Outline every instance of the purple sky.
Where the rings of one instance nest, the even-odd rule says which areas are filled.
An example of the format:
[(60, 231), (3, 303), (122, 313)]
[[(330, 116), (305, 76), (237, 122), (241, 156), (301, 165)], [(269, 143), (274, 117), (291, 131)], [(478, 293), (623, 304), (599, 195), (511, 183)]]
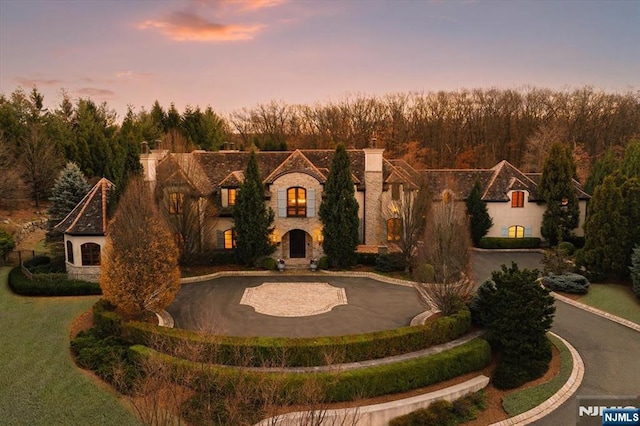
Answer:
[(338, 100), (348, 94), (382, 95), (397, 92), (450, 90), (481, 87), (517, 88), (525, 85), (564, 89), (590, 85), (606, 91), (640, 90), (640, 1), (417, 1), (263, 0), (126, 1), (0, 0), (0, 93), (8, 95), (20, 86), (29, 91), (34, 84), (44, 95), (47, 106), (58, 105), (62, 88), (73, 98), (88, 97), (97, 102), (105, 101), (123, 117), (127, 104), (148, 110), (156, 99), (167, 108), (172, 101), (181, 113), (186, 105), (210, 106), (221, 114), (273, 100), (308, 104)]

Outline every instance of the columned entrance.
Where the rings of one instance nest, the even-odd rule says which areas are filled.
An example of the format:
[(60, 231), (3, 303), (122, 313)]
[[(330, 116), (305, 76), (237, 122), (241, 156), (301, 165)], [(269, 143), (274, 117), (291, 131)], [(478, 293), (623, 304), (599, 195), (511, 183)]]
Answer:
[(290, 245), (289, 250), (290, 251), (289, 258), (306, 258), (306, 232), (302, 230), (297, 229), (289, 231), (289, 241)]

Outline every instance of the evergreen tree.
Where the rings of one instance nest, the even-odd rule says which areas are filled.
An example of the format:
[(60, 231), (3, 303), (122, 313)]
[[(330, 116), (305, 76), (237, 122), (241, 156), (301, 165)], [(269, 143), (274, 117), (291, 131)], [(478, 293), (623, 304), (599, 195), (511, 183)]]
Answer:
[(341, 144), (337, 146), (326, 182), (324, 186), (323, 199), (319, 209), (319, 216), (323, 226), (323, 250), (329, 258), (331, 264), (342, 268), (346, 268), (354, 265), (356, 261), (356, 249), (359, 242), (359, 236), (358, 232), (359, 224), (358, 211), (359, 207), (356, 199), (349, 158), (344, 146)]
[(104, 298), (115, 306), (120, 313), (132, 318), (141, 318), (150, 312), (159, 312), (170, 304), (180, 288), (180, 272), (178, 266), (178, 251), (173, 237), (164, 220), (160, 215), (152, 199), (148, 185), (140, 177), (130, 181), (118, 205), (114, 218), (109, 224), (104, 251), (102, 257), (102, 266), (99, 280)]
[[(90, 188), (83, 174), (78, 165), (72, 162), (68, 162), (65, 167), (60, 173), (53, 186), (49, 200), (51, 203), (48, 210), (48, 220), (46, 240), (48, 245), (56, 245), (62, 242), (63, 236), (58, 232), (54, 232), (53, 228), (69, 214), (88, 192)], [(55, 247), (59, 250), (61, 248)]]
[(554, 300), (548, 290), (537, 284), (538, 271), (526, 269), (520, 270), (515, 262), (508, 268), (503, 264), (501, 271), (494, 271), (491, 279), (480, 286), (472, 307), (474, 314), (488, 331), (488, 338), (491, 343), (502, 355), (493, 377), (493, 382), (496, 387), (503, 389), (514, 388), (541, 376), (547, 371), (551, 356), (551, 348), (545, 333), (551, 328), (555, 311)]
[(264, 196), (264, 188), (258, 165), (256, 152), (252, 151), (245, 172), (244, 180), (238, 191), (233, 213), (236, 236), (236, 253), (239, 261), (248, 266), (254, 265), (260, 258), (272, 254), (275, 248), (269, 239), (274, 219), (274, 211), (265, 205)]
[(488, 212), (486, 204), (482, 199), (482, 189), (479, 181), (476, 181), (467, 199), (465, 200), (467, 212), (470, 218), (470, 226), (471, 236), (474, 246), (479, 246), (481, 240), (493, 225), (493, 221)]
[(607, 150), (602, 158), (597, 160), (594, 164), (590, 174), (585, 184), (584, 189), (588, 194), (593, 195), (596, 187), (602, 183), (606, 177), (615, 171), (618, 167), (618, 162), (615, 155), (615, 153), (611, 148)]
[(640, 298), (640, 245), (637, 245), (634, 249), (632, 255), (632, 262), (630, 267), (631, 275), (633, 286), (633, 291), (637, 298)]
[(556, 142), (552, 147), (543, 167), (543, 172), (538, 189), (539, 193), (546, 203), (546, 210), (543, 216), (541, 232), (542, 236), (549, 241), (552, 246), (557, 245), (559, 241), (565, 240), (571, 236), (572, 232), (579, 224), (579, 205), (573, 180), (576, 175), (576, 167), (569, 148)]

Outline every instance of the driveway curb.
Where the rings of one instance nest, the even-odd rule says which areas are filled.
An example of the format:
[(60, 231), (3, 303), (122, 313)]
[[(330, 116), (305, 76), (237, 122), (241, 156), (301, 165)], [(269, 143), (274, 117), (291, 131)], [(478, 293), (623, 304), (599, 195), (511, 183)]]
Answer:
[(636, 331), (640, 332), (640, 324), (637, 324), (631, 321), (617, 316), (601, 310), (579, 302), (573, 300), (567, 297), (554, 292), (550, 293), (557, 299), (573, 306), (589, 312), (609, 320), (615, 322), (632, 329)]

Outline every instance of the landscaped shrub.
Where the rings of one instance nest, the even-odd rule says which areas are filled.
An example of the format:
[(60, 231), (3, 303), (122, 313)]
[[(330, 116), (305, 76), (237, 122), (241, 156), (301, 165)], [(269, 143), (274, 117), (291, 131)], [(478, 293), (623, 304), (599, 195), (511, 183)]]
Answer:
[(267, 270), (276, 270), (277, 268), (276, 260), (272, 258), (268, 257), (265, 257), (262, 263), (262, 268), (266, 269)]
[(486, 249), (529, 249), (540, 248), (541, 241), (540, 238), (527, 237), (525, 238), (511, 238), (489, 237), (483, 237), (480, 242), (480, 247)]
[(23, 263), (24, 267), (28, 269), (29, 271), (34, 272), (39, 268), (43, 266), (48, 266), (51, 262), (51, 258), (46, 255), (37, 255), (29, 259), (25, 260)]
[[(9, 285), (14, 292), (21, 295), (32, 296), (65, 296), (88, 295), (97, 295), (102, 293), (98, 283), (89, 282), (81, 280), (70, 280), (66, 274), (56, 274), (52, 273), (42, 274), (33, 274), (33, 281), (25, 277), (20, 267), (16, 267), (9, 272)], [(38, 268), (44, 266), (42, 265), (35, 267)]]
[(585, 244), (585, 237), (581, 236), (571, 236), (565, 239), (565, 241), (573, 244), (575, 248), (583, 248)]
[(557, 247), (559, 251), (563, 252), (564, 254), (568, 256), (572, 256), (574, 254), (575, 250), (575, 245), (568, 241), (564, 241), (560, 243), (559, 243)]
[(573, 294), (587, 294), (590, 283), (585, 276), (573, 273), (567, 273), (560, 275), (551, 275), (543, 277), (542, 280), (543, 285), (550, 290)]
[(401, 253), (389, 253), (387, 254), (380, 254), (376, 257), (375, 268), (377, 271), (384, 272), (401, 271), (405, 270), (406, 264), (405, 260)]
[(323, 256), (319, 259), (318, 264), (318, 268), (323, 270), (327, 270), (329, 267), (329, 261), (327, 256)]
[(548, 369), (549, 363), (552, 357), (551, 344), (547, 338), (545, 338), (535, 345), (531, 345), (529, 353), (525, 355), (519, 353), (509, 356), (505, 355), (494, 371), (492, 378), (492, 382), (495, 387), (499, 389), (513, 389), (544, 375)]
[(468, 332), (471, 322), (469, 308), (463, 307), (453, 315), (439, 318), (420, 326), (412, 326), (357, 335), (315, 337), (310, 338), (242, 337), (206, 335), (186, 330), (159, 327), (149, 323), (123, 322), (116, 313), (109, 311), (104, 303), (100, 301), (94, 308), (94, 322), (99, 327), (116, 331), (120, 330), (122, 337), (132, 344), (151, 345), (169, 353), (174, 353), (186, 345), (199, 347), (191, 359), (195, 361), (211, 362), (230, 365), (262, 366), (277, 359), (280, 366), (312, 366), (343, 362), (355, 362), (371, 359), (375, 359), (412, 352), (453, 340)]
[(6, 255), (14, 249), (16, 245), (13, 236), (9, 233), (2, 229), (0, 229), (0, 258), (4, 263)]
[(486, 408), (486, 392), (482, 391), (467, 395), (452, 402), (444, 400), (435, 401), (426, 408), (417, 410), (409, 414), (394, 419), (388, 424), (391, 426), (409, 426), (440, 425), (451, 426), (470, 421), (476, 418), (478, 413)]
[[(269, 389), (275, 389), (288, 395), (290, 404), (309, 402), (300, 399), (300, 389), (309, 377), (324, 391), (325, 402), (342, 402), (404, 392), (433, 384), (484, 368), (491, 361), (491, 348), (485, 340), (478, 338), (446, 351), (421, 358), (390, 364), (380, 365), (353, 370), (306, 373), (278, 373), (227, 367), (204, 364), (171, 357), (157, 352), (147, 347), (139, 345), (131, 347), (131, 351), (142, 357), (160, 357), (174, 366), (175, 374), (183, 375), (195, 372), (200, 375), (199, 393), (208, 394), (217, 392), (220, 386), (220, 380), (226, 377), (229, 383), (233, 383), (233, 376), (242, 375), (244, 379), (258, 386), (264, 386)], [(212, 389), (207, 389), (208, 384)]]
[(633, 291), (636, 297), (640, 298), (640, 245), (636, 245), (633, 251), (631, 256), (632, 264), (630, 267), (632, 283), (633, 283)]
[(418, 282), (425, 283), (433, 283), (435, 276), (435, 270), (434, 266), (428, 263), (421, 263), (414, 271), (414, 277)]
[(357, 253), (357, 264), (369, 266), (375, 266), (376, 264), (376, 259), (378, 255), (377, 253)]

